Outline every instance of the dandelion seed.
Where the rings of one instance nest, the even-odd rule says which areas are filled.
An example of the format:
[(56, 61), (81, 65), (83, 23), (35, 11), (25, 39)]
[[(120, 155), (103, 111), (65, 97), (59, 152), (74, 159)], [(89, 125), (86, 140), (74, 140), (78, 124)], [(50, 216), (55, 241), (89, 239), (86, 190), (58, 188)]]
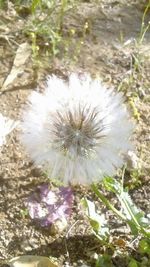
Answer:
[(30, 103), (23, 115), (22, 128), (22, 134), (21, 139), (36, 165), (41, 165), (48, 173), (50, 178), (58, 178), (65, 183), (71, 182), (74, 183), (92, 183), (100, 180), (106, 175), (114, 175), (117, 169), (123, 165), (123, 155), (132, 147), (129, 140), (134, 126), (131, 122), (121, 93), (117, 93), (112, 89), (107, 89), (97, 80), (93, 80), (87, 75), (80, 77), (75, 74), (71, 74), (68, 82), (63, 81), (55, 76), (49, 77), (47, 83), (47, 87), (44, 93), (33, 92), (29, 98)]
[(1, 114), (0, 115), (0, 146), (1, 146), (6, 143), (6, 136), (17, 126), (18, 122), (16, 122), (6, 117)]

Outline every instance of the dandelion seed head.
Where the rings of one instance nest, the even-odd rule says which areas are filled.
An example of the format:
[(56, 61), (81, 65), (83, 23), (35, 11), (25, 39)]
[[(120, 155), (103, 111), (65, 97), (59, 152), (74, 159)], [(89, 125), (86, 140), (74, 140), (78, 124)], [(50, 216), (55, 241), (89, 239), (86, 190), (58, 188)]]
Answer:
[(73, 113), (69, 110), (65, 110), (65, 112), (57, 112), (53, 119), (53, 127), (52, 131), (53, 139), (53, 145), (55, 149), (64, 151), (66, 153), (72, 153), (72, 149), (74, 152), (74, 156), (85, 156), (91, 153), (95, 148), (98, 143), (101, 142), (104, 137), (102, 132), (104, 128), (102, 121), (97, 121), (96, 118), (97, 114), (96, 110), (92, 110), (83, 106), (81, 110), (81, 106), (76, 107)]
[(66, 183), (70, 182), (77, 183), (89, 183), (100, 180), (106, 175), (113, 175), (117, 168), (121, 167), (123, 163), (123, 154), (127, 152), (131, 146), (129, 139), (132, 133), (133, 127), (121, 93), (117, 93), (112, 89), (108, 89), (97, 80), (92, 80), (89, 75), (84, 75), (80, 77), (75, 74), (70, 75), (68, 83), (54, 76), (48, 77), (47, 87), (44, 94), (33, 92), (29, 98), (29, 102), (28, 109), (24, 111), (22, 126), (22, 140), (27, 150), (36, 164), (41, 166), (48, 172), (50, 177), (60, 179)]

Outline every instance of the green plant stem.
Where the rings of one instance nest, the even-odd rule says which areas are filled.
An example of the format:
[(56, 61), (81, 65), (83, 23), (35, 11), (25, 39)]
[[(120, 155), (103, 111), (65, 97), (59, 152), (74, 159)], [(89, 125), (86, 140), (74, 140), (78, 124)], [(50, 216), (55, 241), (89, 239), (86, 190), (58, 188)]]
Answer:
[(139, 40), (139, 44), (142, 44), (144, 37), (150, 26), (150, 24), (148, 24), (145, 28), (145, 18), (150, 7), (150, 0), (149, 1), (149, 2), (146, 7), (143, 15), (142, 18), (141, 28)]
[[(119, 218), (127, 223), (128, 223), (128, 221), (124, 215), (115, 208), (101, 192), (100, 192), (95, 184), (91, 184), (93, 185), (91, 186), (94, 192), (103, 203), (116, 214)], [(150, 238), (150, 233), (149, 233), (139, 224), (131, 210), (124, 199), (119, 199), (121, 203), (122, 201), (126, 207), (127, 208), (129, 213), (137, 228), (145, 237)]]
[(145, 236), (148, 237), (150, 237), (150, 234), (145, 231), (144, 227), (141, 226), (138, 222), (132, 211), (129, 206), (126, 200), (124, 199), (120, 199), (118, 194), (118, 197), (121, 203), (122, 201), (126, 207), (126, 208), (128, 211), (131, 217), (131, 218), (139, 231)]
[(61, 7), (60, 11), (59, 24), (59, 31), (61, 32), (63, 28), (63, 24), (64, 16), (68, 2), (67, 0), (61, 0)]
[(126, 220), (125, 216), (121, 215), (123, 214), (119, 212), (107, 199), (104, 195), (100, 192), (95, 184), (93, 184), (91, 185), (93, 192), (94, 190), (94, 192), (98, 197), (99, 198), (100, 198), (103, 203), (110, 209), (121, 219), (125, 221), (126, 221)]

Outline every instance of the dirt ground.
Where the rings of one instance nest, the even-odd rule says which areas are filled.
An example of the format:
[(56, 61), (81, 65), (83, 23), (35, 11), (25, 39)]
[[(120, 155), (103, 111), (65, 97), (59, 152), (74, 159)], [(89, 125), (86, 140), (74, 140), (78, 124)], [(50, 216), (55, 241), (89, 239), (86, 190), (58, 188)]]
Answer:
[[(0, 113), (16, 120), (20, 120), (22, 111), (29, 95), (38, 85), (42, 88), (47, 75), (53, 73), (67, 78), (69, 71), (88, 72), (94, 76), (98, 76), (109, 86), (114, 86), (118, 91), (118, 88), (124, 92), (131, 114), (136, 119), (136, 127), (134, 137), (135, 151), (141, 163), (140, 183), (135, 185), (130, 191), (131, 196), (137, 205), (148, 214), (150, 210), (149, 202), (150, 198), (150, 132), (150, 78), (149, 74), (150, 60), (150, 31), (147, 31), (143, 42), (138, 46), (135, 42), (139, 37), (144, 6), (144, 1), (127, 1), (104, 0), (100, 1), (82, 1), (78, 6), (75, 12), (67, 14), (64, 20), (64, 36), (72, 26), (76, 30), (68, 54), (64, 53), (64, 48), (60, 47), (61, 54), (52, 59), (48, 58), (41, 52), (42, 64), (37, 66), (29, 53), (26, 61), (22, 64), (21, 69), (15, 79), (6, 86), (6, 81), (12, 70), (17, 50), (20, 44), (28, 42), (28, 38), (23, 32), (24, 25), (28, 17), (24, 18), (18, 15), (11, 4), (8, 10), (0, 10), (0, 84), (1, 88), (0, 103)], [(25, 209), (24, 202), (27, 196), (34, 190), (35, 186), (47, 180), (35, 167), (24, 151), (19, 141), (19, 130), (15, 130), (8, 139), (7, 143), (1, 152), (0, 165), (0, 267), (9, 259), (22, 254), (50, 255), (57, 258), (61, 264), (67, 262), (71, 265), (79, 266), (85, 261), (91, 266), (94, 252), (103, 253), (105, 249), (92, 234), (79, 206), (81, 196), (87, 196), (96, 199), (90, 189), (78, 186), (74, 188), (75, 199), (72, 216), (67, 229), (63, 232), (52, 236), (48, 230), (34, 224), (30, 218), (22, 213)], [(132, 255), (139, 260), (141, 256), (136, 252), (136, 246), (129, 246), (133, 239), (123, 226), (107, 211), (107, 217), (111, 226), (114, 240), (121, 239), (126, 240), (125, 249), (128, 255)], [(113, 256), (113, 266), (128, 267), (126, 257)], [(129, 173), (125, 177), (125, 182), (129, 185), (132, 178)], [(135, 59), (138, 58), (138, 69), (134, 68)], [(150, 19), (150, 12), (146, 17), (146, 24)], [(83, 29), (86, 22), (88, 26), (83, 35)], [(122, 247), (116, 241), (116, 245), (122, 252)], [(74, 53), (77, 43), (81, 43)], [(105, 209), (97, 203), (98, 208)]]

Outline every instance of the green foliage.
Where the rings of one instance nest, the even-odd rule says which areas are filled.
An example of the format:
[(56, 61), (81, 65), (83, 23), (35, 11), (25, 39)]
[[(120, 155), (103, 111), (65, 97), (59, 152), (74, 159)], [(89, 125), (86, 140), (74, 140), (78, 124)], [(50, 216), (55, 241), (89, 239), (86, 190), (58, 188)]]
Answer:
[(36, 10), (36, 8), (43, 2), (40, 0), (32, 0), (31, 9), (33, 14)]
[(23, 219), (25, 219), (28, 214), (29, 214), (28, 209), (22, 209), (21, 208), (20, 213)]
[(135, 96), (134, 98), (133, 96), (129, 98), (129, 104), (133, 112), (133, 115), (136, 120), (139, 121), (140, 117), (140, 114), (137, 108), (136, 109), (135, 100)]
[(108, 236), (109, 232), (108, 225), (107, 227), (107, 222), (106, 222), (104, 214), (101, 215), (96, 212), (95, 209), (95, 205), (91, 200), (90, 202), (87, 198), (83, 198), (81, 202), (82, 206), (83, 207), (91, 225), (93, 231), (96, 236), (101, 240), (106, 240)]
[(129, 267), (139, 267), (138, 262), (136, 260), (132, 258), (129, 263), (128, 266)]
[(25, 26), (24, 32), (30, 39), (32, 43), (33, 57), (36, 58), (41, 55), (41, 51), (44, 52), (45, 50), (46, 55), (50, 55), (55, 56), (60, 52), (60, 45), (64, 43), (65, 45), (65, 41), (63, 39), (63, 23), (66, 12), (74, 7), (75, 7), (75, 1), (63, 0), (59, 1), (37, 0), (32, 0), (32, 3), (30, 3), (29, 8), (30, 9), (32, 14), (28, 20)]
[[(25, 28), (24, 32), (31, 38), (33, 54), (34, 57), (37, 57), (39, 53), (40, 48), (42, 49), (46, 48), (51, 53), (55, 56), (58, 52), (58, 45), (61, 39), (61, 35), (58, 30), (60, 30), (58, 26), (57, 17), (54, 19), (52, 16), (55, 10), (55, 5), (53, 1), (51, 1), (51, 6), (47, 7), (47, 9), (42, 5), (42, 1), (39, 1), (35, 0), (37, 1), (32, 1), (31, 9), (33, 14), (31, 18), (28, 22)], [(40, 6), (41, 8), (38, 7)]]
[(0, 0), (0, 8), (2, 8), (2, 9), (6, 7), (6, 0)]
[(110, 177), (106, 177), (104, 180), (104, 184), (106, 189), (111, 192), (115, 193), (121, 205), (121, 210), (118, 210), (101, 194), (96, 185), (93, 185), (93, 190), (102, 202), (115, 213), (121, 219), (127, 223), (130, 227), (131, 231), (134, 236), (137, 236), (139, 233), (143, 235), (148, 238), (150, 238), (150, 231), (149, 227), (150, 225), (150, 221), (147, 217), (146, 219), (144, 212), (137, 208), (136, 206), (131, 199), (128, 193), (123, 187), (121, 183)]
[(140, 186), (142, 182), (141, 181), (142, 173), (140, 169), (132, 169), (134, 170), (130, 171), (130, 180), (128, 184), (127, 183), (127, 187), (130, 189), (133, 189)]
[(150, 25), (150, 20), (146, 26), (145, 24), (145, 20), (147, 15), (150, 8), (150, 0), (149, 0), (146, 7), (142, 17), (142, 21), (141, 26), (140, 35), (138, 41), (138, 45), (141, 45), (143, 42), (145, 35), (149, 29)]
[(128, 71), (127, 72), (125, 76), (120, 83), (118, 87), (118, 90), (124, 91), (126, 93), (131, 86), (134, 90), (135, 89), (129, 98), (129, 102), (130, 106), (133, 111), (133, 115), (135, 119), (137, 119), (138, 122), (140, 118), (140, 115), (135, 103), (138, 97), (139, 97), (137, 85), (137, 80), (139, 84), (140, 82), (140, 87), (145, 87), (145, 83), (146, 83), (144, 75), (144, 66), (146, 61), (147, 63), (147, 59), (149, 56), (149, 54), (143, 53), (143, 49), (142, 45), (146, 34), (149, 30), (150, 26), (150, 19), (147, 23), (146, 20), (147, 20), (150, 8), (150, 0), (148, 0), (147, 3), (145, 10), (142, 17), (140, 33), (138, 37), (127, 44), (125, 44), (123, 38), (122, 33), (120, 37), (120, 41), (124, 49), (124, 47), (129, 45), (130, 53), (130, 70)]
[[(150, 256), (150, 219), (146, 218), (144, 212), (139, 209), (133, 202), (126, 189), (123, 188), (123, 184), (119, 182), (115, 179), (111, 177), (106, 177), (103, 182), (105, 189), (115, 194), (119, 201), (121, 207), (118, 211), (103, 194), (99, 190), (96, 184), (92, 185), (93, 190), (101, 201), (110, 209), (114, 212), (117, 217), (125, 222), (130, 228), (132, 235), (137, 236), (141, 235), (144, 237), (139, 243), (138, 252), (145, 255)], [(87, 214), (88, 218), (96, 221), (96, 224), (90, 223), (96, 233), (97, 229), (98, 231), (99, 222), (101, 226), (101, 216), (95, 216), (95, 207), (93, 203), (86, 200), (84, 200)], [(148, 258), (145, 257), (144, 256), (140, 262), (130, 256), (125, 256), (125, 260), (128, 267), (148, 267), (150, 262)], [(99, 257), (96, 261), (96, 267), (114, 267), (111, 256), (105, 253)], [(109, 233), (107, 230), (107, 243), (111, 242), (108, 235)], [(119, 253), (119, 257), (123, 257), (120, 252)], [(114, 246), (112, 250), (114, 252)], [(100, 236), (103, 238), (103, 235)]]
[(112, 262), (111, 256), (107, 254), (102, 254), (104, 255), (99, 256), (97, 260), (96, 259), (96, 263), (95, 267), (114, 267), (114, 264)]
[(140, 233), (141, 233), (145, 236), (150, 238), (150, 231), (149, 227), (150, 225), (150, 221), (147, 217), (146, 219), (144, 212), (137, 208), (137, 207), (133, 202), (131, 199), (131, 198), (128, 193), (119, 182), (114, 179), (110, 177), (106, 177), (104, 180), (104, 184), (106, 189), (116, 194), (116, 195), (120, 202), (121, 206), (121, 210), (122, 214), (124, 217), (126, 222), (130, 227), (131, 231), (133, 235), (137, 235)]
[(146, 254), (150, 256), (150, 240), (148, 239), (142, 239), (141, 241), (140, 239), (139, 246), (139, 252), (142, 254)]

